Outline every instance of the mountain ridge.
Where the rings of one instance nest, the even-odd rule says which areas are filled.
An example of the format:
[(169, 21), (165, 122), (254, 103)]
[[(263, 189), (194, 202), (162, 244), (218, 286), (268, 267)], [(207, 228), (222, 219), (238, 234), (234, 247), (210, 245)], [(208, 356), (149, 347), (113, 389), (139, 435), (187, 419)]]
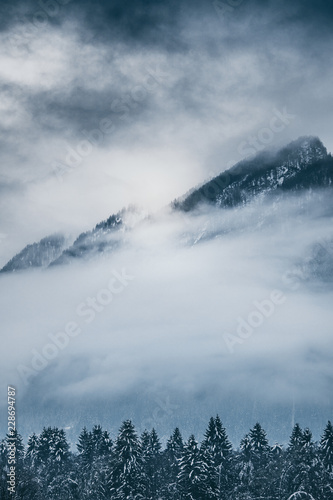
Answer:
[[(242, 160), (232, 167), (207, 182), (186, 196), (172, 202), (172, 207), (177, 210), (181, 210), (185, 212), (191, 211), (196, 208), (202, 203), (216, 204), (221, 207), (226, 208), (245, 203), (265, 189), (270, 191), (278, 189), (284, 190), (331, 185), (333, 181), (333, 159), (318, 137), (303, 136), (274, 153), (267, 151), (260, 152), (253, 157)], [(313, 166), (317, 172), (310, 171)], [(315, 167), (322, 166), (321, 170)]]
[(29, 244), (25, 247), (17, 254), (7, 262), (5, 266), (0, 271), (1, 273), (18, 271), (30, 268), (47, 267), (54, 259), (58, 258), (66, 247), (68, 242), (64, 235), (60, 234), (53, 234), (42, 239), (37, 243)]
[[(203, 203), (213, 205), (222, 209), (245, 205), (250, 201), (262, 196), (266, 197), (278, 193), (294, 192), (318, 188), (328, 188), (333, 186), (333, 158), (318, 137), (308, 136), (303, 136), (276, 151), (262, 151), (252, 157), (242, 160), (229, 169), (171, 203), (171, 208), (176, 211), (193, 212)], [(138, 215), (135, 207), (131, 206), (121, 210), (96, 225), (92, 230), (81, 233), (70, 246), (63, 235), (45, 237), (38, 243), (28, 245), (8, 262), (0, 271), (4, 273), (17, 271), (35, 267), (47, 267), (66, 264), (77, 259), (86, 259), (119, 249), (124, 242), (123, 234), (134, 226), (126, 223), (126, 218), (130, 215), (137, 219), (142, 220), (142, 214)]]

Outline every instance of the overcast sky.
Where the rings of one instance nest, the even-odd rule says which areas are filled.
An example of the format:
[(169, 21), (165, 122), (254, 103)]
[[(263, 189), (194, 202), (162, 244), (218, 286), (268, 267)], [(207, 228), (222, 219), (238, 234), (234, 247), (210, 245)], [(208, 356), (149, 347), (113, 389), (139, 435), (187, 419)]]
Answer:
[[(302, 135), (318, 135), (329, 151), (333, 151), (333, 66), (332, 62), (333, 8), (327, 1), (270, 1), (250, 0), (202, 1), (116, 0), (104, 1), (53, 0), (50, 4), (39, 2), (2, 1), (0, 8), (0, 217), (0, 267), (27, 244), (58, 231), (75, 236), (131, 203), (137, 204), (150, 211), (158, 211), (176, 197), (259, 149), (280, 146)], [(171, 385), (173, 397), (181, 402), (185, 394), (196, 395), (186, 407), (188, 421), (195, 401), (210, 401), (206, 408), (215, 408), (208, 387), (221, 375), (218, 358), (209, 367), (223, 329), (234, 329), (237, 316), (248, 313), (254, 300), (262, 300), (278, 287), (281, 275), (308, 244), (327, 233), (327, 227), (320, 226), (317, 234), (299, 234), (300, 246), (292, 246), (290, 253), (275, 260), (271, 236), (230, 238), (223, 248), (213, 242), (190, 255), (176, 250), (183, 223), (166, 220), (158, 233), (135, 233), (131, 250), (111, 265), (131, 267), (137, 278), (120, 299), (114, 315), (101, 316), (87, 332), (89, 339), (72, 346), (49, 373), (36, 381), (41, 394), (56, 372), (54, 391), (62, 403), (73, 394), (93, 396), (95, 379), (105, 387), (105, 378), (110, 379), (110, 365), (114, 366), (113, 353), (99, 365), (109, 329), (105, 317), (119, 333), (120, 368), (114, 375), (115, 385), (110, 384), (110, 406), (116, 397), (123, 398), (120, 407), (132, 413), (135, 397), (140, 398), (139, 384), (148, 391), (154, 408), (154, 392), (170, 397), (167, 381), (171, 376), (165, 353), (173, 357), (168, 334), (176, 345), (181, 331), (186, 335), (179, 353), (186, 370), (175, 367), (176, 373)], [(55, 273), (3, 279), (0, 286), (6, 313), (4, 322), (6, 339), (13, 335), (21, 342), (15, 360), (26, 360), (33, 346), (44, 346), (46, 334), (61, 328), (71, 318), (78, 302), (101, 288), (105, 271), (104, 267)], [(318, 397), (320, 408), (332, 405), (327, 392), (328, 362), (322, 360), (325, 374), (320, 378), (319, 363), (311, 373), (313, 359), (322, 356), (328, 342), (331, 296), (325, 295), (321, 303), (310, 291), (293, 294), (271, 329), (276, 347), (290, 317), (296, 334), (292, 343), (296, 349), (306, 328), (305, 338), (294, 386), (305, 411), (318, 389), (314, 381), (309, 399), (298, 377), (303, 369), (307, 370), (307, 384), (316, 379), (322, 389)], [(242, 402), (248, 395), (247, 376), (270, 351), (269, 344), (260, 341), (252, 353), (250, 342), (245, 349), (249, 356), (227, 357), (224, 370), (237, 366), (229, 385), (218, 381), (220, 395), (236, 402), (246, 430), (249, 419), (242, 411)], [(277, 399), (286, 391), (279, 404), (287, 407), (288, 422), (292, 400), (288, 376), (279, 377), (273, 393)], [(236, 249), (249, 244), (249, 254), (240, 252), (240, 268), (234, 277), (228, 268)], [(255, 389), (246, 406), (260, 420), (260, 388)], [(322, 327), (318, 353), (312, 344), (313, 318), (319, 315)], [(282, 348), (276, 370), (283, 370), (294, 351)], [(207, 310), (213, 312), (207, 328), (212, 342), (204, 343), (201, 337)], [(191, 282), (195, 268), (207, 271), (202, 283)], [(88, 358), (94, 347), (91, 335), (98, 330), (101, 339), (96, 344), (95, 362)], [(227, 257), (217, 277), (214, 273), (222, 250)], [(270, 405), (269, 387), (263, 386), (262, 405)], [(206, 351), (201, 370), (190, 364)], [(168, 411), (160, 412), (160, 424), (167, 428)], [(144, 356), (133, 363), (142, 338)], [(219, 322), (219, 307), (226, 312), (226, 323)], [(153, 333), (157, 330), (163, 339), (160, 349)], [(126, 359), (126, 338), (133, 339)], [(230, 281), (218, 281), (225, 271)], [(299, 311), (308, 311), (298, 324)], [(156, 366), (150, 362), (156, 349)], [(154, 376), (139, 375), (149, 369)], [(178, 411), (171, 410), (176, 425)], [(244, 428), (233, 430), (237, 438)], [(261, 375), (269, 368), (263, 362)], [(53, 402), (45, 402), (51, 413)], [(257, 214), (248, 212), (249, 221)], [(267, 422), (273, 414), (267, 409)], [(37, 295), (28, 296), (32, 287)], [(68, 384), (62, 382), (71, 373)], [(128, 311), (127, 323), (121, 324)], [(258, 288), (252, 288), (258, 278)], [(149, 386), (156, 379), (156, 387)]]
[[(130, 203), (138, 203), (152, 209), (162, 206), (208, 177), (225, 169), (249, 151), (248, 141), (254, 138), (254, 149), (284, 143), (303, 135), (318, 135), (332, 152), (332, 13), (328, 2), (263, 2), (250, 0), (222, 2), (92, 1), (53, 3), (43, 11), (36, 2), (1, 2), (0, 62), (1, 110), (0, 120), (1, 162), (0, 174), (2, 263), (22, 246), (56, 230), (67, 230), (76, 234)], [(277, 110), (285, 116), (271, 136), (261, 130), (269, 128)], [(94, 129), (98, 144), (93, 146), (81, 143)], [(108, 133), (95, 132), (103, 123)]]

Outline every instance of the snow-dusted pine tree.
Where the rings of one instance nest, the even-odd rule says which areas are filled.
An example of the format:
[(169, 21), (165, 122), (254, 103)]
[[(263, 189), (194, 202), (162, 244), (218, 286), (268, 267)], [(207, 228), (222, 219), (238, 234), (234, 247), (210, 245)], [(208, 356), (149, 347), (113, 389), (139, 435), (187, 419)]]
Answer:
[(164, 475), (163, 488), (163, 498), (175, 500), (178, 498), (177, 482), (177, 478), (179, 473), (179, 463), (183, 453), (184, 446), (182, 437), (178, 427), (176, 427), (173, 433), (170, 437), (167, 442), (166, 448), (163, 453), (163, 471)]
[[(214, 472), (214, 468), (211, 468), (208, 463), (207, 457), (202, 454), (198, 448), (198, 444), (193, 435), (191, 435), (184, 448), (183, 454), (179, 464), (180, 470), (178, 477), (178, 489), (180, 494), (180, 498), (185, 500), (214, 500), (218, 497), (217, 492), (214, 488), (216, 481), (212, 475)], [(212, 464), (211, 457), (210, 460)]]
[(144, 497), (142, 496), (143, 484), (143, 468), (140, 442), (134, 427), (131, 421), (127, 420), (122, 424), (114, 446), (114, 456), (112, 466), (111, 475), (109, 478), (110, 488), (112, 495), (112, 499), (117, 500), (139, 499)]
[(141, 443), (143, 470), (144, 497), (148, 500), (158, 498), (162, 485), (162, 465), (161, 444), (154, 428), (149, 434), (146, 430), (141, 436)]
[(232, 481), (232, 447), (227, 435), (226, 430), (223, 426), (219, 416), (217, 415), (215, 419), (212, 417), (209, 422), (201, 447), (201, 451), (206, 457), (210, 456), (212, 460), (212, 464), (215, 469), (214, 475), (217, 481), (216, 488), (220, 499), (228, 497)]
[(320, 451), (322, 458), (323, 462), (325, 466), (329, 472), (333, 472), (333, 427), (330, 420), (328, 422), (320, 442)]

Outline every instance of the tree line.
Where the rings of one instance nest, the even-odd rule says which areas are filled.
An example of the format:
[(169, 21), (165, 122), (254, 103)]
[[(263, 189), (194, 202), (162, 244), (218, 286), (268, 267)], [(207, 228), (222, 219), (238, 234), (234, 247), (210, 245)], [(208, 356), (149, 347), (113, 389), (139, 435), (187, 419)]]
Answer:
[[(232, 500), (286, 500), (290, 498), (325, 500), (333, 500), (333, 427), (329, 421), (319, 442), (314, 442), (310, 429), (302, 429), (297, 423), (293, 428), (288, 445), (284, 447), (278, 444), (270, 446), (264, 429), (258, 422), (242, 440), (238, 449), (233, 449), (220, 418), (211, 418), (203, 439), (200, 445), (192, 434), (185, 442), (178, 427), (174, 430), (163, 449), (156, 430), (145, 431), (139, 437), (131, 420), (124, 421), (114, 442), (106, 430), (97, 425), (89, 431), (84, 427), (78, 439), (76, 453), (71, 452), (64, 430), (50, 427), (43, 429), (40, 435), (32, 434), (24, 447), (22, 438), (17, 431), (11, 436), (7, 435), (0, 443), (0, 500)], [(8, 491), (9, 453), (15, 438), (15, 493)]]

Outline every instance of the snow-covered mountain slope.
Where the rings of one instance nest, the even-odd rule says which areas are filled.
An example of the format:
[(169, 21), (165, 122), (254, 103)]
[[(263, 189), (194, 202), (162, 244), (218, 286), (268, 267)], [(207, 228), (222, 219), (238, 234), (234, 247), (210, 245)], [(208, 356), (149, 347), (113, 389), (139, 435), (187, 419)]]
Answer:
[(112, 215), (105, 220), (97, 224), (94, 229), (80, 234), (71, 246), (63, 251), (59, 257), (51, 262), (49, 266), (67, 264), (78, 259), (89, 259), (96, 258), (102, 254), (112, 252), (122, 247), (126, 241), (126, 233), (147, 216), (147, 213), (143, 210), (131, 205), (117, 213)]
[(232, 207), (247, 203), (257, 196), (265, 196), (270, 193), (321, 187), (329, 187), (333, 185), (333, 159), (319, 139), (314, 137), (302, 137), (275, 153), (263, 152), (258, 154), (253, 158), (241, 161), (229, 170), (222, 173), (182, 199), (173, 201), (173, 207), (186, 212), (191, 211), (203, 203), (208, 203), (223, 207)]
[(95, 258), (100, 255), (118, 249), (126, 241), (125, 233), (146, 216), (146, 212), (131, 206), (111, 216), (107, 219), (97, 224), (94, 229), (80, 234), (73, 243), (69, 246), (69, 241), (63, 236), (51, 236), (43, 239), (39, 242), (27, 246), (4, 266), (0, 272), (12, 272), (31, 268), (44, 267), (67, 264), (79, 259), (88, 259)]
[(68, 264), (72, 259), (93, 257), (106, 251), (110, 251), (118, 248), (121, 243), (121, 239), (119, 236), (119, 230), (123, 228), (123, 210), (115, 215), (111, 215), (108, 219), (96, 225), (96, 227), (92, 230), (87, 232), (81, 233), (71, 246), (63, 251), (59, 256), (50, 263), (51, 266), (57, 265)]
[(66, 239), (63, 235), (52, 235), (42, 239), (40, 242), (28, 245), (19, 253), (12, 258), (0, 271), (1, 272), (13, 272), (30, 268), (46, 267), (53, 261), (59, 257), (68, 243)]
[[(184, 197), (172, 203), (172, 213), (175, 217), (180, 214), (187, 218), (193, 213), (201, 216), (195, 222), (191, 221), (179, 236), (179, 245), (194, 245), (202, 241), (245, 228), (255, 230), (267, 225), (281, 215), (281, 208), (293, 197), (293, 214), (297, 213), (298, 207), (301, 212), (309, 208), (303, 207), (303, 202), (308, 207), (321, 203), (319, 197), (315, 203), (312, 198), (312, 193), (322, 189), (328, 193), (333, 186), (333, 159), (319, 139), (315, 137), (302, 137), (276, 152), (261, 152), (252, 158), (242, 161)], [(70, 247), (63, 237), (50, 237), (28, 246), (6, 264), (1, 271), (7, 272), (36, 267), (43, 267), (61, 265), (84, 259), (91, 259), (120, 249), (125, 245), (132, 230), (140, 221), (147, 220), (147, 214), (134, 207), (130, 207), (121, 211), (98, 224), (90, 231), (80, 234)], [(332, 217), (333, 210), (330, 198), (325, 195), (325, 204)], [(301, 201), (296, 200), (297, 194), (303, 194)], [(212, 206), (218, 209), (219, 215), (211, 210)], [(245, 206), (250, 207), (246, 212), (241, 209)], [(249, 220), (251, 216), (251, 206), (253, 206), (253, 217)], [(159, 224), (159, 219), (155, 218), (154, 224)], [(225, 210), (234, 207), (233, 211)]]

